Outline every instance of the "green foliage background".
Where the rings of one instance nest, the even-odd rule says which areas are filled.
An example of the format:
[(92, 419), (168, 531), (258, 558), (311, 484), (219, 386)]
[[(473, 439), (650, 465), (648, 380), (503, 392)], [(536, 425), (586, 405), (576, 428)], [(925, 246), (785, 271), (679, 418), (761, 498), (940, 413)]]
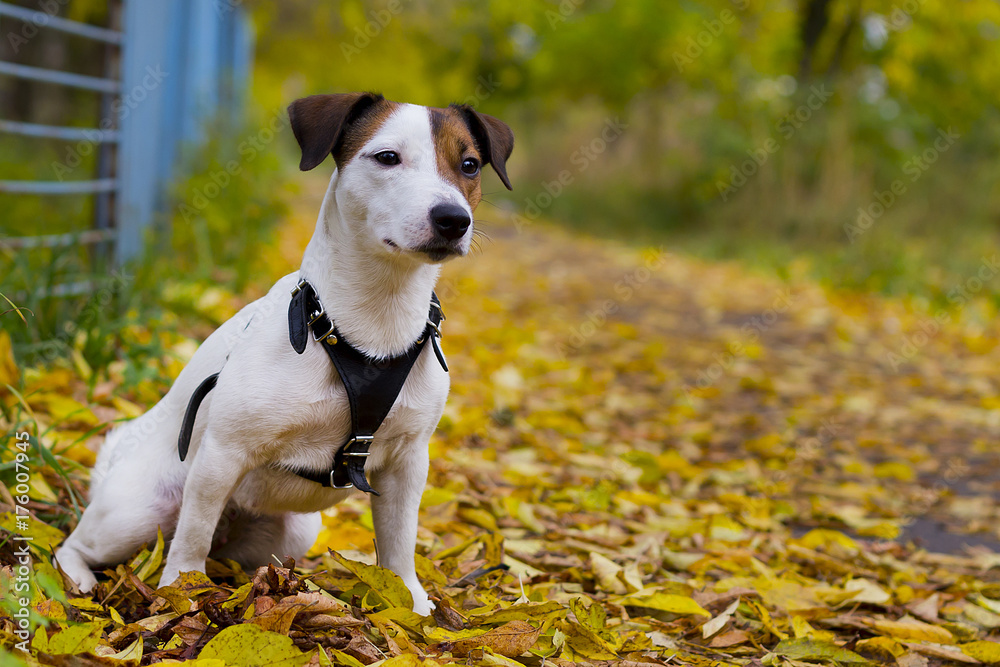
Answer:
[[(375, 89), (394, 99), (434, 105), (466, 100), (511, 122), (519, 139), (511, 168), (517, 189), (511, 197), (495, 190), (486, 197), (523, 215), (561, 172), (570, 169), (574, 180), (543, 212), (545, 216), (596, 233), (638, 238), (667, 237), (674, 245), (715, 257), (737, 257), (784, 271), (803, 266), (837, 285), (943, 297), (949, 286), (975, 270), (983, 253), (996, 246), (1000, 201), (998, 171), (1000, 72), (1000, 6), (989, 0), (949, 3), (942, 0), (716, 1), (669, 3), (646, 0), (434, 2), (430, 0), (250, 3), (259, 32), (254, 97), (267, 109), (307, 93)], [(869, 229), (851, 242), (845, 227), (901, 177), (909, 187)], [(582, 171), (572, 164), (573, 152), (594, 139), (612, 116), (623, 120), (628, 130)], [(949, 128), (961, 138), (913, 182), (902, 171), (907, 162), (931, 147), (938, 132)], [(771, 139), (779, 145), (741, 188), (722, 196), (733, 172)], [(812, 41), (805, 33), (806, 16), (817, 11), (827, 19)], [(816, 110), (805, 106), (816, 89), (832, 93)]]
[[(521, 2), (441, 0), (246, 1), (256, 29), (256, 62), (243, 124), (219, 123), (206, 145), (186, 147), (183, 179), (172, 188), (171, 205), (151, 233), (149, 251), (125, 293), (117, 291), (106, 321), (87, 326), (86, 358), (99, 366), (112, 355), (121, 318), (159, 304), (164, 279), (175, 276), (226, 284), (244, 292), (259, 271), (261, 252), (286, 214), (288, 195), (302, 182), (291, 132), (282, 132), (218, 197), (199, 207), (191, 205), (246, 138), (252, 136), (297, 97), (322, 92), (377, 90), (392, 99), (437, 106), (466, 101), (509, 122), (518, 138), (509, 169), (516, 189), (510, 194), (488, 176), (479, 218), (514, 215), (522, 222), (555, 221), (585, 233), (659, 245), (716, 259), (737, 259), (779, 274), (815, 276), (836, 287), (904, 294), (942, 304), (997, 246), (1000, 215), (1000, 6), (993, 0), (715, 0), (669, 3), (646, 0), (525, 0)], [(5, 255), (1, 292), (21, 296), (18, 303), (42, 314), (28, 328), (10, 327), (19, 353), (30, 356), (53, 340), (70, 340), (53, 328), (85, 311), (87, 303), (41, 299), (28, 290), (74, 278), (82, 253)], [(0, 234), (58, 233), (86, 226), (91, 200), (0, 196)], [(0, 146), (0, 178), (46, 178), (65, 148), (7, 137)], [(64, 102), (37, 122), (87, 125), (95, 112), (91, 105)], [(859, 213), (882, 201), (898, 180), (906, 189), (866, 230), (858, 227)], [(100, 23), (105, 4), (95, 0), (69, 5), (72, 18)], [(906, 168), (927, 151), (935, 158), (915, 181)], [(942, 130), (960, 137), (942, 153), (932, 148)], [(987, 283), (982, 293), (1000, 305), (1000, 284)], [(624, 128), (606, 142), (600, 136), (609, 127)]]

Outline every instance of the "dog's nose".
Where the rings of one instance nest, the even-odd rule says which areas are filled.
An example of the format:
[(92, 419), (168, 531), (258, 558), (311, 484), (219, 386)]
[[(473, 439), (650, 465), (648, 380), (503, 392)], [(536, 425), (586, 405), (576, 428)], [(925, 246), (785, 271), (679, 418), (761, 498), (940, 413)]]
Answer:
[(436, 233), (449, 241), (453, 241), (462, 237), (468, 229), (471, 223), (471, 218), (464, 208), (455, 204), (439, 204), (432, 207), (430, 211), (430, 217), (432, 225)]

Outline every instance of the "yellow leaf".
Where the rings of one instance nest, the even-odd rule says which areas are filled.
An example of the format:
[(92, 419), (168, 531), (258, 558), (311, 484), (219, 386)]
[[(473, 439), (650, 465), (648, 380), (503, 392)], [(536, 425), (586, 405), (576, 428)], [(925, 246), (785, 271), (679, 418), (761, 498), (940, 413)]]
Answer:
[(494, 515), (486, 510), (478, 508), (466, 507), (461, 507), (458, 511), (459, 518), (468, 523), (482, 528), (495, 533), (499, 529)]
[(17, 384), (19, 376), (19, 370), (13, 354), (11, 339), (8, 333), (4, 330), (0, 330), (0, 386), (8, 384), (13, 386)]
[(71, 357), (74, 367), (81, 379), (85, 381), (89, 381), (93, 373), (92, 369), (84, 357), (80, 350), (74, 348), (71, 352)]
[(797, 638), (793, 639), (784, 639), (773, 649), (773, 653), (793, 660), (806, 661), (830, 661), (840, 664), (869, 664), (868, 660), (859, 655), (830, 642), (820, 641), (808, 638)]
[(71, 626), (58, 632), (48, 640), (45, 652), (54, 655), (75, 655), (92, 652), (98, 644), (102, 633), (103, 623), (97, 622)]
[(28, 397), (28, 403), (37, 410), (47, 412), (55, 423), (82, 423), (90, 427), (100, 425), (100, 421), (88, 407), (68, 396), (53, 392), (40, 392)]
[(959, 646), (963, 653), (982, 662), (991, 664), (1000, 663), (1000, 643), (988, 641), (975, 641)]
[(240, 667), (299, 667), (309, 662), (310, 656), (298, 650), (289, 637), (277, 633), (264, 631), (254, 624), (247, 624), (232, 625), (224, 629), (206, 644), (199, 655), (199, 659), (218, 659), (229, 665), (240, 665)]
[(897, 621), (880, 619), (871, 619), (864, 621), (881, 634), (890, 636), (896, 639), (906, 641), (925, 641), (948, 644), (954, 642), (954, 638), (951, 632), (944, 628), (919, 621), (915, 619), (910, 618)]
[(138, 578), (145, 582), (158, 570), (161, 564), (164, 550), (164, 538), (162, 533), (158, 527), (156, 545), (150, 555), (135, 573)]
[(53, 547), (61, 543), (65, 536), (61, 531), (31, 517), (18, 517), (12, 512), (5, 512), (0, 515), (0, 528), (14, 534), (23, 536), (31, 539), (30, 546), (35, 547)]
[(791, 619), (791, 623), (794, 636), (798, 638), (810, 637), (814, 639), (826, 641), (833, 641), (836, 637), (834, 632), (815, 630), (802, 615), (793, 615)]
[(447, 489), (431, 487), (425, 490), (421, 498), (421, 509), (443, 504), (451, 501), (456, 498), (456, 492)]
[(709, 613), (690, 597), (675, 594), (671, 594), (658, 591), (650, 594), (634, 594), (621, 598), (620, 603), (624, 605), (650, 608), (681, 615), (699, 615), (711, 617)]
[(112, 395), (111, 400), (113, 405), (124, 417), (131, 418), (135, 418), (141, 416), (145, 411), (142, 407), (126, 399), (116, 395)]
[(858, 546), (856, 542), (842, 532), (830, 529), (813, 529), (795, 541), (802, 546), (811, 549), (816, 549), (821, 546), (827, 546), (831, 544), (836, 544), (854, 552), (858, 552)]
[(914, 480), (916, 475), (911, 465), (902, 461), (886, 461), (875, 465), (873, 471), (876, 477), (881, 478), (890, 478), (906, 482), (910, 482)]
[(398, 575), (384, 568), (349, 560), (335, 551), (330, 551), (329, 554), (333, 560), (353, 574), (363, 583), (370, 587), (387, 605), (412, 609), (413, 605), (412, 595)]
[(128, 665), (139, 665), (143, 656), (144, 640), (140, 635), (134, 642), (118, 653), (114, 653), (105, 657), (120, 661)]
[(760, 602), (753, 600), (748, 600), (747, 603), (754, 611), (759, 619), (766, 629), (781, 640), (786, 640), (787, 634), (780, 630), (773, 624), (771, 616), (768, 610)]
[(843, 603), (866, 603), (883, 605), (891, 601), (892, 596), (886, 591), (875, 583), (867, 579), (853, 579), (844, 586), (845, 590), (855, 594)]
[(565, 615), (565, 607), (557, 601), (550, 601), (543, 603), (530, 603), (516, 604), (509, 607), (492, 612), (477, 614), (474, 610), (469, 617), (469, 621), (474, 625), (480, 625), (496, 623), (504, 623), (514, 620), (520, 620), (524, 621), (531, 620), (542, 621), (557, 618)]
[(620, 595), (629, 592), (619, 576), (623, 569), (615, 563), (615, 562), (604, 556), (595, 552), (591, 552), (589, 556), (591, 570), (594, 574), (601, 589), (607, 592)]
[(560, 626), (566, 634), (566, 642), (573, 651), (586, 658), (593, 660), (616, 660), (618, 657), (616, 648), (588, 627), (579, 623), (567, 622)]
[(874, 637), (858, 641), (855, 646), (856, 650), (879, 654), (883, 656), (894, 658), (898, 657), (906, 653), (906, 649), (893, 639), (886, 637)]
[(715, 634), (724, 628), (739, 606), (741, 600), (737, 599), (719, 615), (704, 623), (702, 627), (702, 633), (704, 640)]

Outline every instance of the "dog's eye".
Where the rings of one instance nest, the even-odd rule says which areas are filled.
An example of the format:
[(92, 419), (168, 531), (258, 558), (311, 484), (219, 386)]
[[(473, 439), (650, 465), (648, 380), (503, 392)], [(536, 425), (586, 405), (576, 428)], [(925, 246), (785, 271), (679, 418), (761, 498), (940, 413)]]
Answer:
[(373, 156), (381, 165), (392, 166), (400, 164), (399, 154), (394, 151), (382, 151)]
[(479, 172), (480, 166), (479, 161), (473, 158), (466, 158), (461, 165), (461, 171), (468, 176), (475, 176)]

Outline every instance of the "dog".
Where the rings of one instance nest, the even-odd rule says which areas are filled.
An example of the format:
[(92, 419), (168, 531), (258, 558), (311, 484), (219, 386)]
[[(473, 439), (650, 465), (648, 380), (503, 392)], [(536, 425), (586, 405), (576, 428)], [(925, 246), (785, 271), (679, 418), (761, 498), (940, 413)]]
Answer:
[[(265, 296), (245, 307), (206, 338), (163, 399), (143, 415), (114, 429), (106, 438), (92, 473), (91, 500), (78, 525), (55, 554), (57, 565), (86, 593), (97, 584), (91, 568), (122, 562), (161, 531), (170, 543), (159, 585), (169, 585), (184, 571), (205, 572), (206, 558), (231, 558), (247, 569), (265, 565), (275, 557), (302, 557), (314, 543), (321, 527), (320, 512), (357, 491), (335, 481), (330, 462), (341, 456), (345, 442), (363, 442), (365, 452), (346, 452), (362, 462), (350, 475), (359, 487), (370, 477), (378, 563), (399, 575), (412, 594), (414, 612), (427, 615), (434, 607), (417, 577), (414, 563), (418, 510), (429, 467), (428, 442), (441, 417), (449, 388), (449, 377), (428, 316), (434, 309), (433, 292), (443, 261), (469, 253), (474, 212), (481, 199), (481, 169), (489, 164), (509, 190), (506, 163), (513, 149), (513, 132), (504, 122), (463, 105), (435, 108), (392, 102), (375, 93), (313, 95), (293, 102), (288, 109), (291, 127), (301, 150), (300, 170), (312, 170), (332, 154), (335, 167), (299, 272), (282, 277)], [(340, 341), (365, 356), (372, 367), (417, 350), (402, 387), (373, 438), (351, 438), (356, 423), (353, 399), (329, 351)], [(296, 332), (290, 300), (305, 286), (311, 287), (333, 334)], [(300, 475), (303, 470), (331, 476), (329, 486)], [(182, 441), (178, 455), (178, 433), (186, 429), (191, 453)]]

